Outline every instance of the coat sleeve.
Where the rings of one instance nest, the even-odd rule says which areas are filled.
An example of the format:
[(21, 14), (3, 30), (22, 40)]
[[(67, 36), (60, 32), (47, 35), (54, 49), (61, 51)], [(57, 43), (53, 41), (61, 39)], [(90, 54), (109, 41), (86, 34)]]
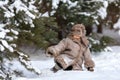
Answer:
[(47, 54), (48, 56), (50, 51), (51, 55), (55, 56), (54, 57), (58, 55), (63, 51), (64, 51), (67, 45), (67, 43), (66, 39), (64, 39), (60, 41), (57, 45), (48, 47), (47, 52)]
[(87, 69), (89, 68), (93, 68), (95, 66), (94, 62), (91, 57), (91, 54), (89, 49), (88, 47), (85, 53), (84, 52), (84, 57), (85, 63), (84, 64)]

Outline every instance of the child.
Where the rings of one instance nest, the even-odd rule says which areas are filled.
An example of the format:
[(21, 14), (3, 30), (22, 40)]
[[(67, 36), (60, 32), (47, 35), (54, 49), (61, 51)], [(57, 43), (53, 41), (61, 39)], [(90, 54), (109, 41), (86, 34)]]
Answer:
[(70, 33), (69, 33), (67, 37), (60, 41), (57, 45), (48, 47), (48, 49), (46, 51), (46, 55), (49, 56), (53, 56), (54, 58), (55, 63), (56, 63), (54, 67), (51, 69), (55, 72), (61, 69), (65, 70), (69, 68), (71, 68), (71, 70), (78, 70), (82, 71), (83, 70), (82, 67), (83, 61), (84, 63), (84, 64), (87, 70), (90, 71), (94, 71), (94, 69), (93, 69), (95, 65), (92, 59), (91, 58), (90, 51), (88, 47), (89, 43), (89, 42), (86, 37), (85, 34), (86, 33), (85, 26), (82, 24), (77, 24), (73, 26)]

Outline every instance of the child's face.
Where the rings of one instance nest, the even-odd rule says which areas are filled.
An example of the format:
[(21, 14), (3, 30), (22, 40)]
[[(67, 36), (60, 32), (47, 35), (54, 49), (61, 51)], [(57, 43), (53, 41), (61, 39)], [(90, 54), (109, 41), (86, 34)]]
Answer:
[(79, 39), (82, 35), (82, 29), (80, 28), (75, 28), (71, 30), (73, 37), (74, 38)]
[(80, 39), (80, 36), (77, 35), (73, 35), (73, 38), (76, 39)]

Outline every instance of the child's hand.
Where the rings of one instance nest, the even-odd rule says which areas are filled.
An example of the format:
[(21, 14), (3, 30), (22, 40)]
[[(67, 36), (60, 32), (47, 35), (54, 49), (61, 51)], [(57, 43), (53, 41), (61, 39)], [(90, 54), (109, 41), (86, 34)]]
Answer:
[(46, 56), (49, 57), (53, 57), (54, 51), (52, 49), (48, 48), (46, 51)]

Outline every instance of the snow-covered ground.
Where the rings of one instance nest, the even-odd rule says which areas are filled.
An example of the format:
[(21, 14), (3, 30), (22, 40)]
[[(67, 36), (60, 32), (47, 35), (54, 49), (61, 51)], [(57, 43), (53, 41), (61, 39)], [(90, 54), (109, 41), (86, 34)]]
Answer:
[[(46, 58), (44, 54), (41, 54), (45, 52), (38, 49), (37, 51), (35, 47), (35, 46), (30, 47), (26, 47), (29, 45), (22, 47), (22, 49), (20, 49), (26, 53), (29, 53), (30, 55), (31, 62), (34, 67), (42, 72), (39, 76), (35, 74), (32, 72), (28, 71), (22, 66), (21, 65), (18, 61), (14, 60), (14, 61), (8, 63), (14, 63), (13, 65), (9, 65), (7, 66), (14, 70), (20, 71), (21, 75), (21, 77), (15, 77), (11, 80), (67, 80), (80, 80), (80, 79), (84, 80), (88, 79), (89, 80), (120, 80), (119, 74), (120, 72), (120, 46), (117, 46), (111, 47), (111, 52), (105, 52), (97, 53), (93, 53), (92, 57), (95, 62), (96, 65), (95, 70), (94, 72), (88, 72), (85, 68), (84, 71), (65, 71), (61, 70), (56, 73), (53, 73), (53, 72), (49, 70), (54, 66), (54, 62), (53, 59), (49, 58)], [(115, 30), (104, 29), (103, 31), (103, 35), (109, 36), (115, 39), (118, 45), (119, 43), (120, 45), (120, 34), (119, 36), (117, 32), (113, 31)]]
[(120, 46), (112, 46), (114, 47), (110, 47), (111, 52), (107, 52), (93, 53), (92, 56), (93, 60), (94, 60), (96, 65), (95, 70), (94, 72), (90, 72), (85, 69), (83, 70), (85, 71), (65, 71), (61, 70), (56, 73), (53, 73), (53, 72), (49, 70), (54, 66), (54, 62), (52, 58), (48, 59), (38, 60), (40, 59), (36, 60), (32, 60), (31, 62), (34, 67), (42, 71), (41, 75), (38, 76), (33, 73), (30, 72), (26, 70), (25, 69), (23, 66), (22, 67), (18, 61), (13, 61), (14, 65), (11, 67), (14, 69), (20, 70), (23, 74), (22, 77), (16, 77), (12, 80), (120, 80), (120, 75), (119, 77), (120, 69)]

